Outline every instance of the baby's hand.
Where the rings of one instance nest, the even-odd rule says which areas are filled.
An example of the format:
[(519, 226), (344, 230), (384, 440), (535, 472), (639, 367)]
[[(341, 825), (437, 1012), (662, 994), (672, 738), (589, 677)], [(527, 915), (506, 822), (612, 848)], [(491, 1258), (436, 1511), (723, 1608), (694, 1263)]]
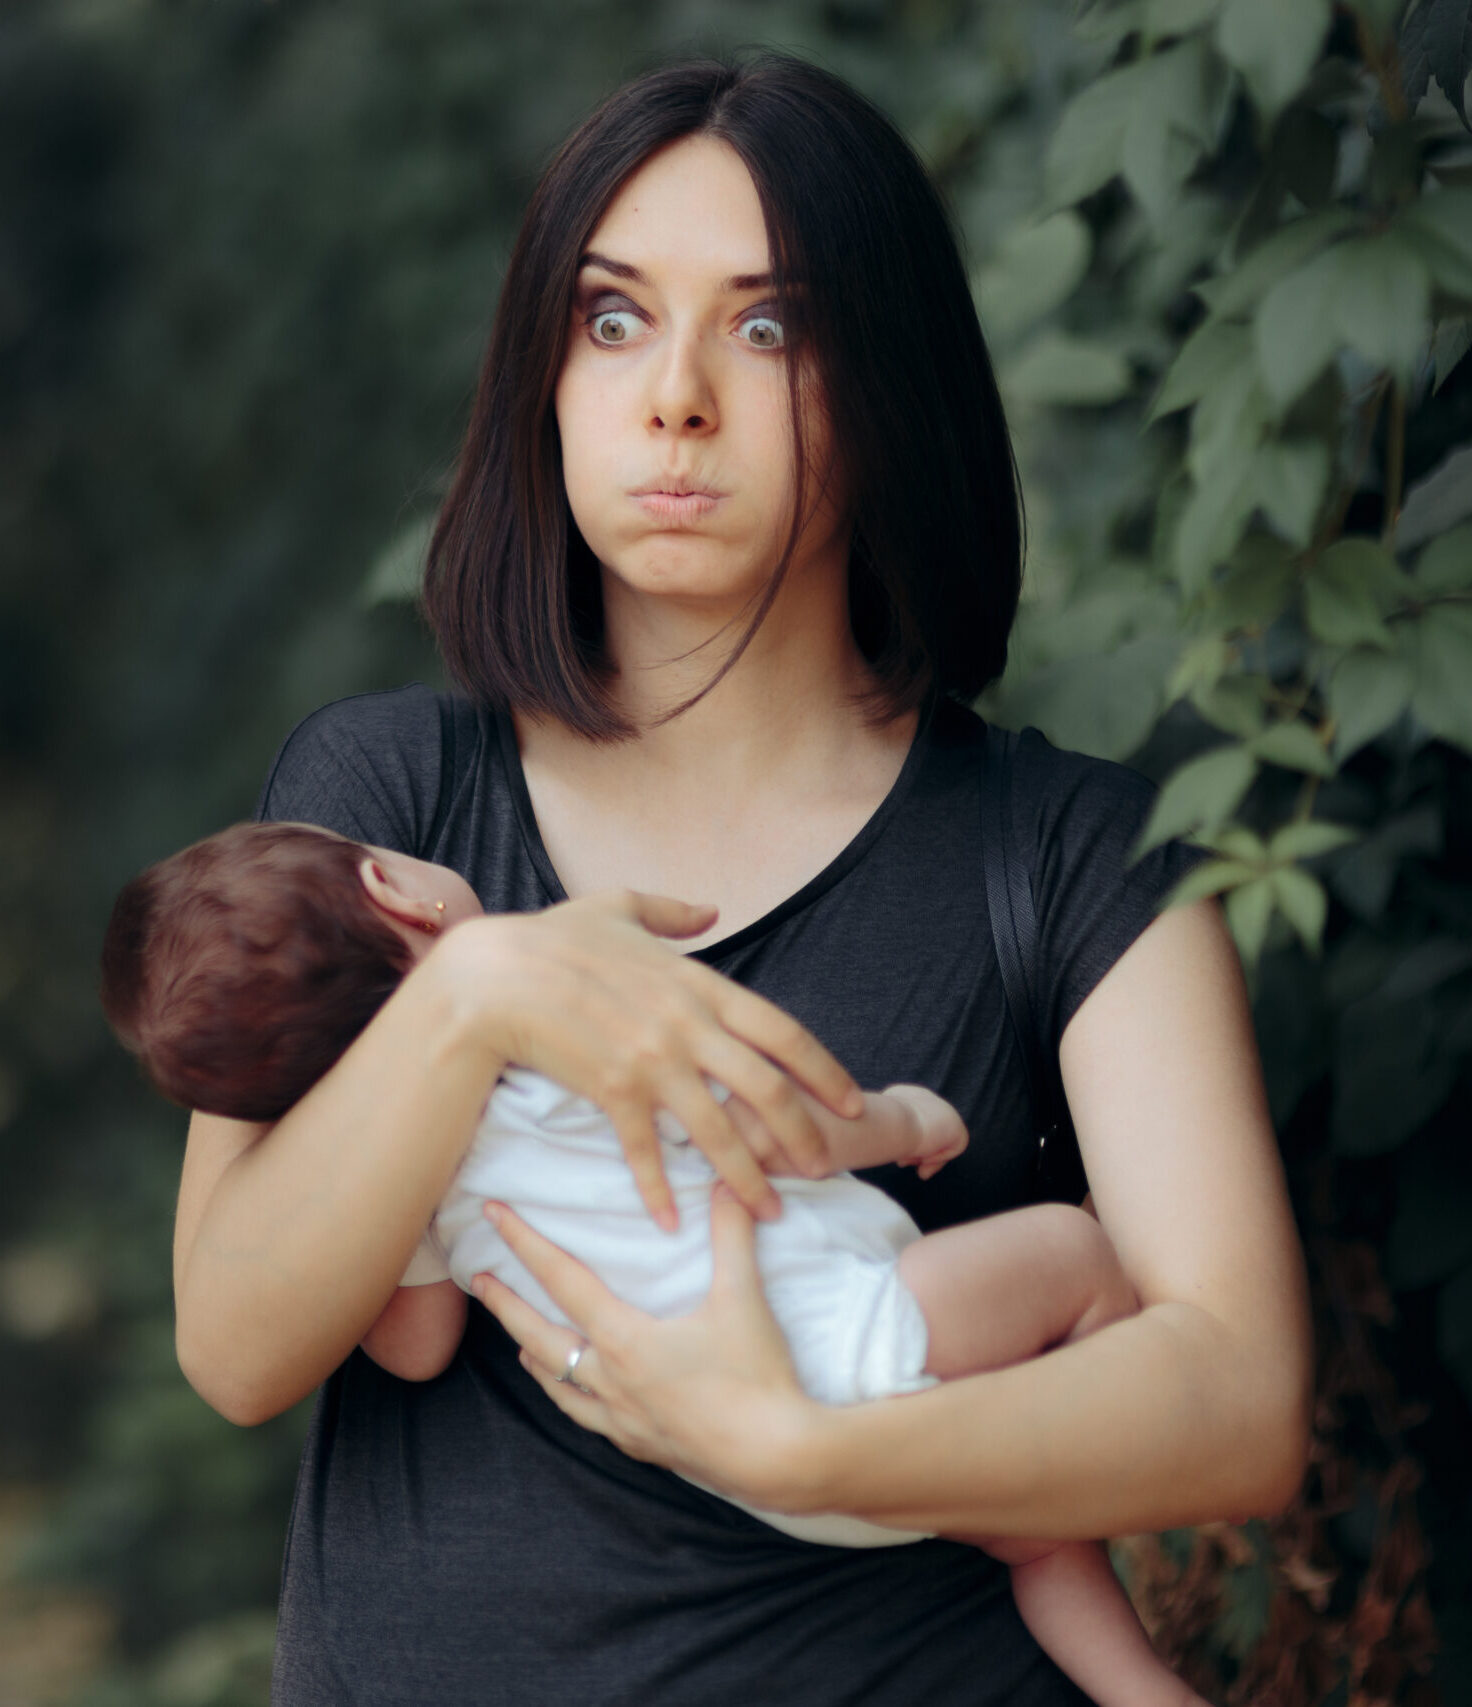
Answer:
[(916, 1166), (921, 1180), (929, 1180), (946, 1164), (960, 1156), (968, 1146), (969, 1136), (965, 1123), (952, 1105), (924, 1086), (897, 1084), (887, 1087), (883, 1094), (901, 1103), (911, 1115), (917, 1139), (913, 1153), (895, 1158), (901, 1166)]

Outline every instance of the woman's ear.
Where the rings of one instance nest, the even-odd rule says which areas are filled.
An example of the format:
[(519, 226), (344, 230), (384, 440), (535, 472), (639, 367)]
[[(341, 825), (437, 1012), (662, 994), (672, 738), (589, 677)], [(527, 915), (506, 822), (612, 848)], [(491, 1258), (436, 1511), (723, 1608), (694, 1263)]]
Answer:
[(425, 897), (415, 895), (400, 886), (384, 863), (371, 855), (365, 855), (358, 865), (358, 877), (370, 902), (396, 922), (431, 935), (438, 934), (444, 904)]

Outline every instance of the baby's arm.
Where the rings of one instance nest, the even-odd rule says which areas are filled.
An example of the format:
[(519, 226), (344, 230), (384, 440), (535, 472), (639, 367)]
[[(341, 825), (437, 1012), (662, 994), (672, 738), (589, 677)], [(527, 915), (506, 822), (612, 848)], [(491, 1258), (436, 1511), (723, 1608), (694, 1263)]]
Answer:
[(362, 1348), (380, 1367), (406, 1381), (426, 1381), (442, 1373), (454, 1356), (463, 1335), (467, 1314), (467, 1296), (452, 1279), (427, 1284), (399, 1287), (361, 1342)]
[[(922, 1179), (928, 1179), (965, 1150), (968, 1142), (967, 1129), (959, 1114), (949, 1103), (923, 1086), (895, 1085), (882, 1092), (865, 1093), (865, 1112), (853, 1119), (837, 1116), (805, 1092), (798, 1092), (826, 1141), (834, 1172), (859, 1170), (888, 1163), (916, 1166)], [(739, 1132), (751, 1142), (762, 1129), (759, 1119), (748, 1105), (733, 1095), (726, 1105)], [(802, 1171), (785, 1158), (768, 1172), (798, 1177)]]

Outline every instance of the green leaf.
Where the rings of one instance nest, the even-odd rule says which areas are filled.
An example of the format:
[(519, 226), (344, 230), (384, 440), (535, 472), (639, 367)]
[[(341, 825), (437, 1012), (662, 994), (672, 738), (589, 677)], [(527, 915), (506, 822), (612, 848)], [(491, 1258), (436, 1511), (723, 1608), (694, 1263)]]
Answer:
[(1167, 702), (1172, 703), (1197, 689), (1212, 687), (1230, 665), (1233, 649), (1218, 635), (1208, 635), (1191, 641), (1185, 646), (1168, 679), (1166, 687)]
[(1286, 768), (1320, 776), (1332, 775), (1335, 768), (1321, 740), (1305, 722), (1295, 721), (1278, 721), (1248, 742), (1248, 750), (1258, 759)]
[(1429, 282), (1425, 266), (1409, 245), (1387, 235), (1373, 238), (1351, 238), (1316, 256), (1305, 266), (1279, 280), (1264, 297), (1254, 325), (1259, 371), (1265, 385), (1280, 405), (1293, 401), (1345, 343), (1376, 368), (1387, 368), (1404, 381), (1411, 379), (1429, 335)]
[(1137, 857), (1174, 838), (1196, 829), (1215, 829), (1231, 816), (1254, 779), (1258, 768), (1256, 760), (1239, 744), (1216, 749), (1183, 765), (1169, 777), (1160, 791), (1136, 848)]
[(1235, 675), (1207, 684), (1198, 684), (1190, 693), (1191, 703), (1202, 717), (1218, 728), (1245, 741), (1249, 741), (1261, 732), (1264, 719), (1264, 690), (1272, 685), (1263, 677)]
[(1104, 758), (1124, 759), (1141, 745), (1158, 717), (1163, 703), (1163, 682), (1176, 645), (1170, 637), (1146, 636), (1120, 644), (1102, 655), (1065, 658), (1032, 671), (1018, 682), (1006, 682), (1000, 700), (1009, 722), (1033, 723), (1058, 746)]
[[(1435, 469), (1408, 491), (1395, 528), (1396, 548), (1402, 552), (1422, 543), (1448, 533), (1472, 514), (1472, 445), (1464, 445), (1451, 451)], [(1472, 583), (1472, 538), (1458, 548), (1467, 567), (1463, 584)], [(1404, 591), (1408, 597), (1414, 591), (1408, 584)]]
[(1334, 357), (1340, 340), (1333, 312), (1333, 299), (1339, 276), (1339, 246), (1320, 254), (1303, 267), (1279, 279), (1264, 295), (1253, 325), (1258, 372), (1272, 397), (1281, 405), (1292, 402)]
[(1080, 91), (1066, 107), (1050, 140), (1044, 166), (1045, 206), (1058, 209), (1084, 199), (1121, 171), (1151, 221), (1158, 229), (1174, 205), (1184, 181), (1205, 149), (1214, 145), (1227, 87), (1218, 65), (1201, 40), (1190, 36), (1176, 45), (1110, 71)]
[(1119, 172), (1126, 132), (1139, 97), (1139, 65), (1135, 64), (1111, 71), (1084, 87), (1066, 106), (1051, 137), (1044, 162), (1045, 205), (1059, 209), (1089, 196)]
[(1298, 92), (1316, 61), (1330, 22), (1331, 8), (1326, 0), (1227, 0), (1217, 20), (1216, 39), (1224, 58), (1241, 72), (1258, 107), (1268, 114), (1276, 113)]
[(1415, 594), (1420, 597), (1430, 592), (1458, 592), (1472, 590), (1472, 523), (1454, 528), (1428, 545), (1419, 558), (1413, 584)]
[(1327, 914), (1328, 898), (1322, 884), (1312, 875), (1296, 867), (1285, 867), (1273, 873), (1271, 879), (1277, 908), (1288, 920), (1311, 955), (1317, 955), (1321, 951), (1323, 928)]
[(1117, 401), (1132, 389), (1132, 376), (1128, 363), (1116, 349), (1058, 330), (1043, 331), (1004, 371), (999, 382), (1011, 401), (1064, 406), (1104, 405)]
[(1160, 905), (1160, 911), (1188, 904), (1220, 894), (1243, 883), (1257, 879), (1262, 874), (1256, 867), (1237, 861), (1211, 860), (1197, 866), (1174, 886)]
[(1472, 606), (1435, 605), (1427, 609), (1415, 623), (1408, 625), (1407, 651), (1413, 675), (1412, 709), (1419, 722), (1431, 733), (1472, 752), (1472, 630)]
[(1472, 320), (1458, 319), (1444, 322), (1436, 329), (1432, 344), (1432, 354), (1435, 370), (1433, 394), (1439, 392), (1452, 372), (1472, 347)]
[(1394, 641), (1379, 612), (1387, 582), (1399, 574), (1392, 558), (1378, 545), (1360, 537), (1338, 541), (1309, 566), (1305, 581), (1306, 621), (1314, 636), (1330, 645), (1350, 647), (1368, 645), (1389, 649)]
[(1075, 212), (1064, 210), (1012, 232), (1003, 240), (992, 263), (978, 273), (974, 286), (978, 307), (989, 336), (1007, 339), (1049, 314), (1072, 294), (1088, 270), (1092, 241), (1088, 226)]
[(1115, 47), (1126, 36), (1144, 28), (1144, 0), (1106, 0), (1093, 4), (1088, 0), (1082, 0), (1077, 7), (1072, 26), (1073, 31), (1082, 41), (1107, 43)]
[(1410, 246), (1389, 234), (1374, 238), (1350, 239), (1329, 253), (1336, 263), (1332, 294), (1333, 322), (1343, 339), (1374, 367), (1388, 369), (1406, 384), (1412, 379), (1429, 336), (1430, 285), (1424, 261)]
[(1401, 211), (1390, 230), (1411, 244), (1438, 287), (1449, 296), (1472, 302), (1472, 189), (1453, 187), (1422, 196)]
[(1406, 22), (1400, 41), (1403, 87), (1408, 104), (1414, 109), (1425, 94), (1430, 76), (1434, 76), (1465, 126), (1470, 128), (1465, 103), (1465, 86), (1472, 63), (1472, 14), (1467, 13), (1466, 0), (1423, 0)]
[(1225, 906), (1227, 920), (1242, 959), (1250, 967), (1255, 966), (1260, 956), (1277, 897), (1273, 877), (1264, 876), (1233, 889), (1226, 895)]
[(1213, 848), (1225, 856), (1262, 867), (1270, 862), (1266, 845), (1257, 834), (1240, 824), (1232, 824), (1200, 839), (1206, 845)]
[(1308, 545), (1329, 477), (1330, 461), (1327, 447), (1318, 440), (1279, 441), (1264, 443), (1254, 462), (1251, 477), (1259, 506), (1282, 535), (1296, 546)]
[(1250, 363), (1251, 339), (1243, 327), (1209, 319), (1187, 339), (1164, 377), (1147, 419), (1152, 422), (1207, 395), (1226, 377)]
[(1412, 687), (1411, 671), (1402, 657), (1379, 650), (1355, 649), (1343, 657), (1335, 668), (1328, 685), (1327, 704), (1336, 726), (1332, 750), (1335, 760), (1341, 765), (1350, 755), (1393, 724), (1409, 704)]
[(1275, 860), (1298, 860), (1315, 858), (1360, 840), (1361, 832), (1349, 827), (1320, 820), (1293, 822), (1278, 829), (1269, 842), (1269, 854)]
[(1153, 36), (1164, 36), (1184, 33), (1197, 28), (1214, 18), (1222, 0), (1145, 0), (1142, 15), (1143, 28)]
[(1221, 582), (1214, 588), (1208, 608), (1213, 621), (1223, 633), (1265, 629), (1287, 609), (1298, 582), (1292, 554), (1283, 542), (1261, 532), (1245, 537), (1236, 550)]
[(1234, 477), (1225, 474), (1193, 487), (1177, 518), (1172, 552), (1174, 572), (1183, 590), (1192, 595), (1204, 588), (1213, 569), (1232, 555), (1252, 513), (1254, 504), (1249, 465)]
[(1306, 216), (1274, 232), (1223, 275), (1195, 287), (1215, 318), (1230, 319), (1244, 315), (1284, 276), (1296, 269), (1337, 237), (1364, 224), (1363, 216), (1337, 205)]
[(1217, 384), (1200, 398), (1191, 420), (1191, 436), (1185, 459), (1187, 468), (1197, 484), (1243, 480), (1251, 459), (1262, 439), (1273, 414), (1272, 401), (1259, 383), (1253, 363), (1246, 361), (1223, 374)]

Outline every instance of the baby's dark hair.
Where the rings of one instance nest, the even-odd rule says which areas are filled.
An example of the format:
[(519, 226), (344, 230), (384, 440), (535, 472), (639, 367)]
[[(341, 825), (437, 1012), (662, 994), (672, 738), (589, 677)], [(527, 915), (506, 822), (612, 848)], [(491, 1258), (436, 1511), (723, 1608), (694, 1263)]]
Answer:
[(371, 905), (357, 872), (369, 849), (306, 825), (266, 823), (234, 825), (147, 869), (125, 887), (114, 906), (102, 953), (102, 1004), (109, 1023), (163, 1095), (187, 1108), (253, 1121), (275, 1121), (335, 1063), (390, 995), (413, 961), (408, 945)]

